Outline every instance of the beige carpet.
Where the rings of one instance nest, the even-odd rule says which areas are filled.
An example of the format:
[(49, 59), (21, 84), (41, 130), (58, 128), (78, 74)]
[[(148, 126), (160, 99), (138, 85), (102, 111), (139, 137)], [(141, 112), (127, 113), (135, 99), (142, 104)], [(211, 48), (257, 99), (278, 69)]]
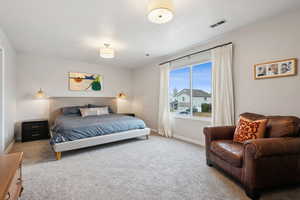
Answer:
[[(204, 148), (172, 139), (168, 139), (157, 136), (152, 136), (149, 140), (137, 139), (63, 153), (62, 161), (55, 161), (53, 153), (47, 141), (40, 141), (15, 144), (13, 151), (24, 151), (25, 157), (23, 171), (24, 183), (25, 189), (21, 200), (228, 200), (246, 200), (248, 199), (241, 188), (221, 173), (213, 168), (207, 167), (205, 163), (205, 153)], [(261, 200), (293, 200), (300, 199), (300, 188), (292, 188), (279, 191), (274, 191), (263, 194)]]

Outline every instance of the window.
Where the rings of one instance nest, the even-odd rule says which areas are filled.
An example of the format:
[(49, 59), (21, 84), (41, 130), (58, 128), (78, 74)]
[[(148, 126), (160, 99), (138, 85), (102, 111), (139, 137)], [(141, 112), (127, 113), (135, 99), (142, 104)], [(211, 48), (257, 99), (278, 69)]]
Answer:
[(170, 104), (170, 112), (171, 112), (177, 115), (186, 116), (190, 116), (210, 119), (211, 115), (211, 111), (212, 107), (211, 102), (211, 84), (212, 62), (207, 62), (205, 63), (197, 64), (183, 67), (178, 69), (175, 69), (170, 72), (170, 84), (169, 88)]
[(169, 94), (170, 100), (170, 111), (175, 113), (182, 114), (189, 114), (188, 108), (189, 110), (191, 103), (188, 97), (190, 94), (190, 67), (183, 67), (185, 68), (176, 69), (171, 71), (170, 74), (170, 83)]

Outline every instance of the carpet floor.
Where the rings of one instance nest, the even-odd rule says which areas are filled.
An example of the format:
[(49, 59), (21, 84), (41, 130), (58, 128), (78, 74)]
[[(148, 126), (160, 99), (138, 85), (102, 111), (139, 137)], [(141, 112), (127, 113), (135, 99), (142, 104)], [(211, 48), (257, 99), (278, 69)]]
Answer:
[[(24, 192), (21, 199), (24, 200), (228, 200), (248, 200), (241, 187), (215, 169), (206, 166), (204, 148), (172, 139), (169, 139), (157, 136), (152, 136), (149, 140), (141, 139), (136, 139), (63, 153), (61, 161), (55, 161), (54, 155), (47, 140), (23, 143), (16, 143), (13, 148), (12, 152), (23, 151), (25, 156), (23, 168)], [(300, 199), (300, 188), (286, 188), (281, 190), (268, 192), (262, 195), (262, 200), (291, 200)]]

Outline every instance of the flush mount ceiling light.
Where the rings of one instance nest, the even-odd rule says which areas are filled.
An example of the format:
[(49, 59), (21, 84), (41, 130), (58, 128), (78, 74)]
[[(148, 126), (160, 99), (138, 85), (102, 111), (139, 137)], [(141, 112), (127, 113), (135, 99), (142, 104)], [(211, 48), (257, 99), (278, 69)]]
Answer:
[(114, 58), (115, 54), (115, 53), (114, 49), (110, 47), (110, 44), (104, 44), (105, 47), (100, 48), (100, 56), (103, 58)]
[(174, 10), (172, 0), (150, 0), (148, 7), (148, 19), (153, 23), (161, 24), (166, 23), (172, 20), (174, 16)]

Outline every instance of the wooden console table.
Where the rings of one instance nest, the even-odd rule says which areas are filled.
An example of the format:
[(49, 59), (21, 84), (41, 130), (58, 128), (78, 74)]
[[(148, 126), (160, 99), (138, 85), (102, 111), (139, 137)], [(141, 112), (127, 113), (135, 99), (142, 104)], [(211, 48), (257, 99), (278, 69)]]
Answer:
[(0, 156), (0, 200), (16, 200), (20, 197), (23, 190), (22, 181), (22, 173), (21, 169), (22, 165), (23, 153), (11, 153), (13, 154), (8, 154)]

